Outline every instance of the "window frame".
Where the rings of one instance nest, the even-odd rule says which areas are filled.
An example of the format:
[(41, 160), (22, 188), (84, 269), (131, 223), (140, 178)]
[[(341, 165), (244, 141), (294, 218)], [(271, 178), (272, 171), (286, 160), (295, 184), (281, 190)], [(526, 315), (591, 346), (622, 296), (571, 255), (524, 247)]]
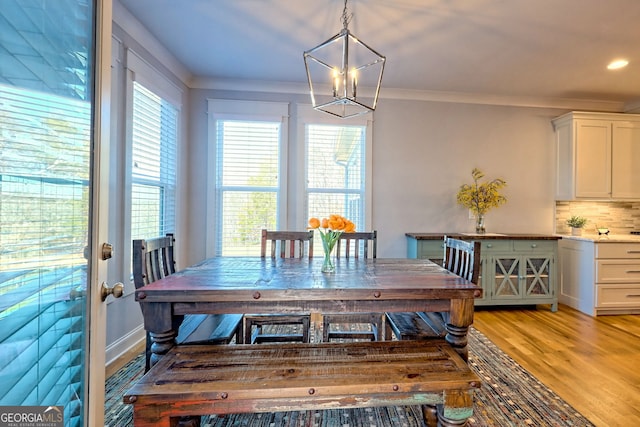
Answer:
[(288, 213), (287, 205), (288, 197), (288, 156), (289, 102), (249, 101), (214, 99), (208, 99), (208, 143), (207, 166), (207, 182), (205, 254), (207, 258), (218, 255), (218, 224), (216, 220), (219, 207), (218, 201), (220, 196), (217, 186), (217, 152), (218, 148), (217, 133), (217, 121), (222, 120), (257, 121), (280, 122), (280, 127), (279, 186), (277, 193), (277, 200), (278, 212), (277, 223), (281, 226), (287, 225)]
[(295, 210), (302, 217), (300, 227), (306, 227), (308, 219), (306, 215), (308, 207), (307, 157), (306, 125), (311, 124), (339, 126), (344, 125), (365, 127), (364, 160), (364, 191), (363, 196), (364, 224), (356, 224), (358, 231), (369, 231), (372, 226), (372, 138), (373, 118), (371, 114), (345, 119), (331, 116), (317, 111), (309, 104), (298, 104), (297, 125), (297, 137), (299, 150), (296, 155), (297, 165), (303, 165), (296, 170), (296, 180), (305, 184), (297, 193)]
[(181, 203), (180, 199), (179, 184), (181, 156), (183, 118), (182, 109), (182, 90), (130, 48), (125, 50), (125, 114), (124, 118), (125, 144), (123, 152), (124, 176), (124, 190), (121, 198), (123, 217), (122, 240), (124, 244), (122, 249), (124, 266), (124, 271), (131, 275), (131, 243), (132, 239), (131, 222), (133, 171), (132, 163), (133, 159), (133, 113), (134, 81), (175, 107), (177, 111), (176, 136), (175, 171), (176, 181), (174, 187), (174, 200), (175, 210), (173, 214), (173, 224), (167, 228), (166, 232), (175, 232), (178, 226), (181, 213), (178, 207)]

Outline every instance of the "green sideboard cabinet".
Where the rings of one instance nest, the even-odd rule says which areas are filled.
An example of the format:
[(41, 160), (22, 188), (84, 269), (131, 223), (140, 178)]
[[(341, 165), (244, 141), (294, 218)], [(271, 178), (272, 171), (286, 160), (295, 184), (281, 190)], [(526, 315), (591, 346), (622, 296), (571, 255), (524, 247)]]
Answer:
[[(502, 236), (490, 235), (486, 237), (478, 235), (464, 235), (453, 233), (446, 235), (466, 240), (481, 241), (481, 267), (479, 283), (483, 289), (483, 296), (475, 300), (476, 306), (525, 305), (550, 304), (553, 312), (557, 311), (558, 305), (557, 287), (558, 283), (557, 258), (558, 237), (545, 235), (506, 235)], [(425, 258), (442, 265), (443, 253), (443, 234), (433, 233), (407, 233), (407, 253), (409, 258)]]

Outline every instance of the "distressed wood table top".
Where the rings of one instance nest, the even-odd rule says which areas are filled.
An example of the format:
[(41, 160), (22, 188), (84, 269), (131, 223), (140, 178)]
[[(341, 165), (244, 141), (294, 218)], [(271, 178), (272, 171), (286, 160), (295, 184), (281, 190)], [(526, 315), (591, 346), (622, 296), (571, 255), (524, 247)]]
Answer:
[(254, 302), (258, 300), (301, 300), (369, 299), (378, 300), (412, 298), (473, 298), (478, 287), (427, 260), (405, 259), (337, 259), (335, 273), (323, 273), (319, 270), (323, 259), (264, 259), (257, 257), (238, 258), (234, 257), (211, 258), (137, 290), (136, 297), (143, 302)]
[(254, 257), (216, 257), (208, 259), (177, 273), (136, 290), (136, 298), (142, 305), (146, 330), (152, 334), (154, 361), (170, 349), (182, 315), (202, 313), (269, 313), (392, 312), (430, 311), (449, 312), (447, 341), (466, 359), (466, 335), (468, 327), (473, 322), (474, 298), (481, 296), (481, 288), (427, 260), (411, 259), (341, 259), (336, 262), (336, 273), (321, 273), (322, 258), (308, 259), (277, 259)]

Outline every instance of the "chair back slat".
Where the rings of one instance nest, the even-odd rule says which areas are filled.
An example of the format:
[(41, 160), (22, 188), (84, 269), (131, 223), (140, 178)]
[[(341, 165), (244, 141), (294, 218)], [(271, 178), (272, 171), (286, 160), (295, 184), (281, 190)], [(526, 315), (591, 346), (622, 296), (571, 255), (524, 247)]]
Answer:
[(261, 236), (261, 257), (266, 258), (268, 242), (271, 242), (270, 253), (271, 258), (278, 256), (281, 258), (304, 258), (306, 254), (309, 258), (313, 258), (313, 230), (307, 231), (270, 231), (263, 228)]
[[(336, 257), (341, 257), (342, 249), (342, 242), (344, 242), (344, 257), (349, 259), (352, 254), (354, 258), (369, 258), (370, 252), (371, 252), (371, 258), (377, 258), (377, 229), (370, 232), (364, 232), (342, 233), (336, 244)], [(371, 245), (371, 251), (368, 250)]]
[(470, 281), (475, 284), (478, 284), (480, 268), (480, 241), (473, 242), (456, 239), (445, 236), (444, 241), (444, 258), (443, 267), (449, 271)]
[(174, 273), (176, 269), (174, 245), (175, 239), (173, 234), (168, 234), (165, 236), (149, 239), (139, 239), (133, 240), (133, 276), (135, 288), (139, 288), (145, 285), (156, 281)]
[[(329, 342), (335, 339), (359, 340), (366, 339), (373, 341), (382, 341), (384, 332), (383, 323), (384, 314), (372, 312), (370, 313), (364, 312), (341, 312), (339, 313), (323, 313), (323, 342)], [(377, 258), (377, 230), (369, 232), (364, 232), (342, 233), (336, 243), (335, 252), (337, 257), (349, 258), (352, 256), (355, 258)], [(350, 326), (355, 324), (366, 325), (366, 329), (352, 330)], [(344, 244), (344, 253), (341, 252)], [(368, 249), (371, 245), (371, 251)]]

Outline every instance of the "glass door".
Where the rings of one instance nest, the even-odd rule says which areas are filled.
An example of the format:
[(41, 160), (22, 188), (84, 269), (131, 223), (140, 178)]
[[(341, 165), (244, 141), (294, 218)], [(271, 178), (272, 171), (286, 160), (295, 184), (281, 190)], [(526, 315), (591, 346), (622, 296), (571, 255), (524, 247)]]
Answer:
[(524, 257), (525, 273), (525, 296), (529, 297), (542, 296), (547, 296), (551, 297), (553, 294), (551, 284), (551, 258), (547, 257)]
[(520, 280), (520, 265), (521, 260), (519, 257), (507, 256), (496, 256), (492, 258), (493, 280), (493, 285), (491, 295), (492, 299), (497, 300), (519, 298), (521, 295)]
[[(99, 297), (92, 283), (99, 281), (100, 268), (95, 261), (99, 237), (96, 211), (100, 208), (94, 173), (99, 158), (101, 133), (99, 116), (100, 92), (95, 90), (97, 79), (95, 64), (102, 53), (96, 41), (96, 16), (102, 17), (102, 3), (82, 0), (28, 1), (14, 0), (0, 3), (0, 174), (0, 384), (0, 411), (10, 411), (12, 407), (20, 407), (22, 413), (40, 413), (54, 426), (89, 426), (87, 357), (104, 349), (104, 343), (94, 338), (105, 334), (87, 334), (95, 310), (92, 301)], [(107, 31), (111, 28), (109, 3)], [(100, 382), (101, 365), (95, 379)], [(100, 388), (104, 389), (104, 371)], [(102, 408), (103, 402), (95, 402)]]

